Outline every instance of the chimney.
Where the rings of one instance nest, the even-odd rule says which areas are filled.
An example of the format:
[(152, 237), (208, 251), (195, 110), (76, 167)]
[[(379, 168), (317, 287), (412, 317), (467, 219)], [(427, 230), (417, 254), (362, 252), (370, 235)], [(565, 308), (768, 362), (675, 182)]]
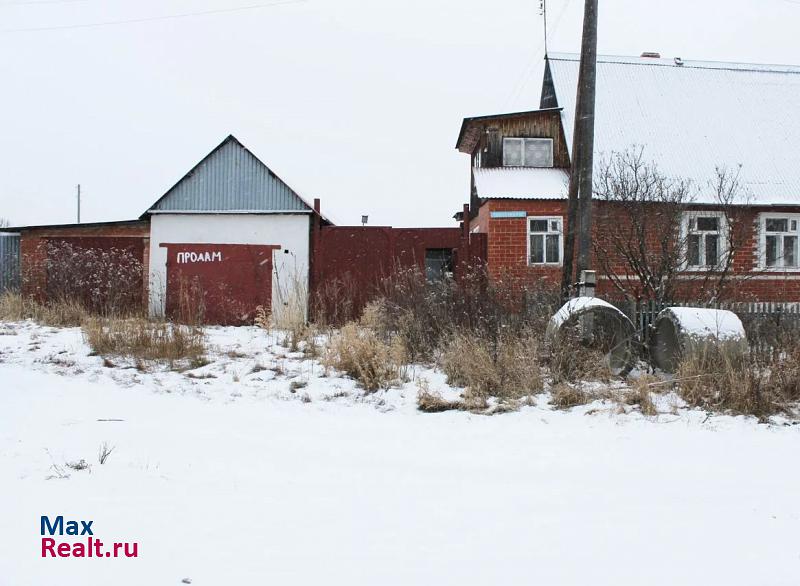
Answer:
[(647, 58), (660, 59), (661, 57), (660, 53), (658, 52), (652, 52), (646, 51), (642, 53), (641, 53), (640, 57), (643, 58)]

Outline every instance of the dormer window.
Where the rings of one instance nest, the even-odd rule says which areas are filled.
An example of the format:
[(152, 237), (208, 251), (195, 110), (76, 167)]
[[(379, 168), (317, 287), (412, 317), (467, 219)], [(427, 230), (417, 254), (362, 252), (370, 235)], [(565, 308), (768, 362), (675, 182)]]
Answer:
[(530, 167), (553, 167), (553, 140), (549, 138), (503, 138), (503, 166)]

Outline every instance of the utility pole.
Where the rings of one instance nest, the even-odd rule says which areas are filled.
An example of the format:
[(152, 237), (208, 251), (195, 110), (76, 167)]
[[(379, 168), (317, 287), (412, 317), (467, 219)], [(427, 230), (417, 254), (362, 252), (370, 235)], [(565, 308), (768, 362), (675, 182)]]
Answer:
[(578, 250), (577, 273), (580, 278), (581, 271), (588, 270), (590, 265), (592, 209), (592, 183), (596, 79), (597, 31), (598, 0), (585, 0), (582, 42), (573, 133), (573, 143), (567, 214), (564, 262), (562, 278), (562, 293), (566, 298), (573, 283), (573, 266), (575, 243), (575, 232), (578, 231)]
[(598, 0), (586, 0), (585, 7), (580, 80), (580, 84), (585, 90), (581, 92), (580, 117), (579, 121), (581, 126), (580, 139), (582, 143), (579, 167), (579, 235), (577, 273), (580, 277), (582, 271), (591, 269), (591, 244), (594, 142), (595, 112), (597, 46), (597, 34)]
[(81, 187), (79, 183), (77, 186), (77, 223), (81, 223)]

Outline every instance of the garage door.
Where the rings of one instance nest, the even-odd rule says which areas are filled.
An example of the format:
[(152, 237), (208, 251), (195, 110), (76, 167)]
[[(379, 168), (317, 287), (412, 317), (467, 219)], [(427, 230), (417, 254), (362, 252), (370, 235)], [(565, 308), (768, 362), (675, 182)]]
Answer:
[(164, 243), (160, 246), (167, 247), (167, 277), (166, 310), (169, 317), (187, 322), (201, 321), (210, 324), (235, 325), (252, 323), (258, 305), (270, 310), (272, 291), (272, 254), (279, 246), (264, 245)]

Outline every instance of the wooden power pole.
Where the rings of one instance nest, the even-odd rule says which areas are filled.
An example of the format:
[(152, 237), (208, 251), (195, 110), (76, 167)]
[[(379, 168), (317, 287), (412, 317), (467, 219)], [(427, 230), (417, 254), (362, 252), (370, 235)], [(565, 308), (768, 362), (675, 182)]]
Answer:
[(576, 106), (573, 130), (572, 157), (568, 199), (564, 260), (562, 279), (562, 292), (566, 298), (574, 281), (573, 270), (575, 246), (575, 233), (578, 232), (578, 247), (577, 276), (580, 277), (581, 271), (590, 269), (591, 253), (592, 196), (596, 74), (598, 0), (585, 0), (581, 54), (576, 99)]

